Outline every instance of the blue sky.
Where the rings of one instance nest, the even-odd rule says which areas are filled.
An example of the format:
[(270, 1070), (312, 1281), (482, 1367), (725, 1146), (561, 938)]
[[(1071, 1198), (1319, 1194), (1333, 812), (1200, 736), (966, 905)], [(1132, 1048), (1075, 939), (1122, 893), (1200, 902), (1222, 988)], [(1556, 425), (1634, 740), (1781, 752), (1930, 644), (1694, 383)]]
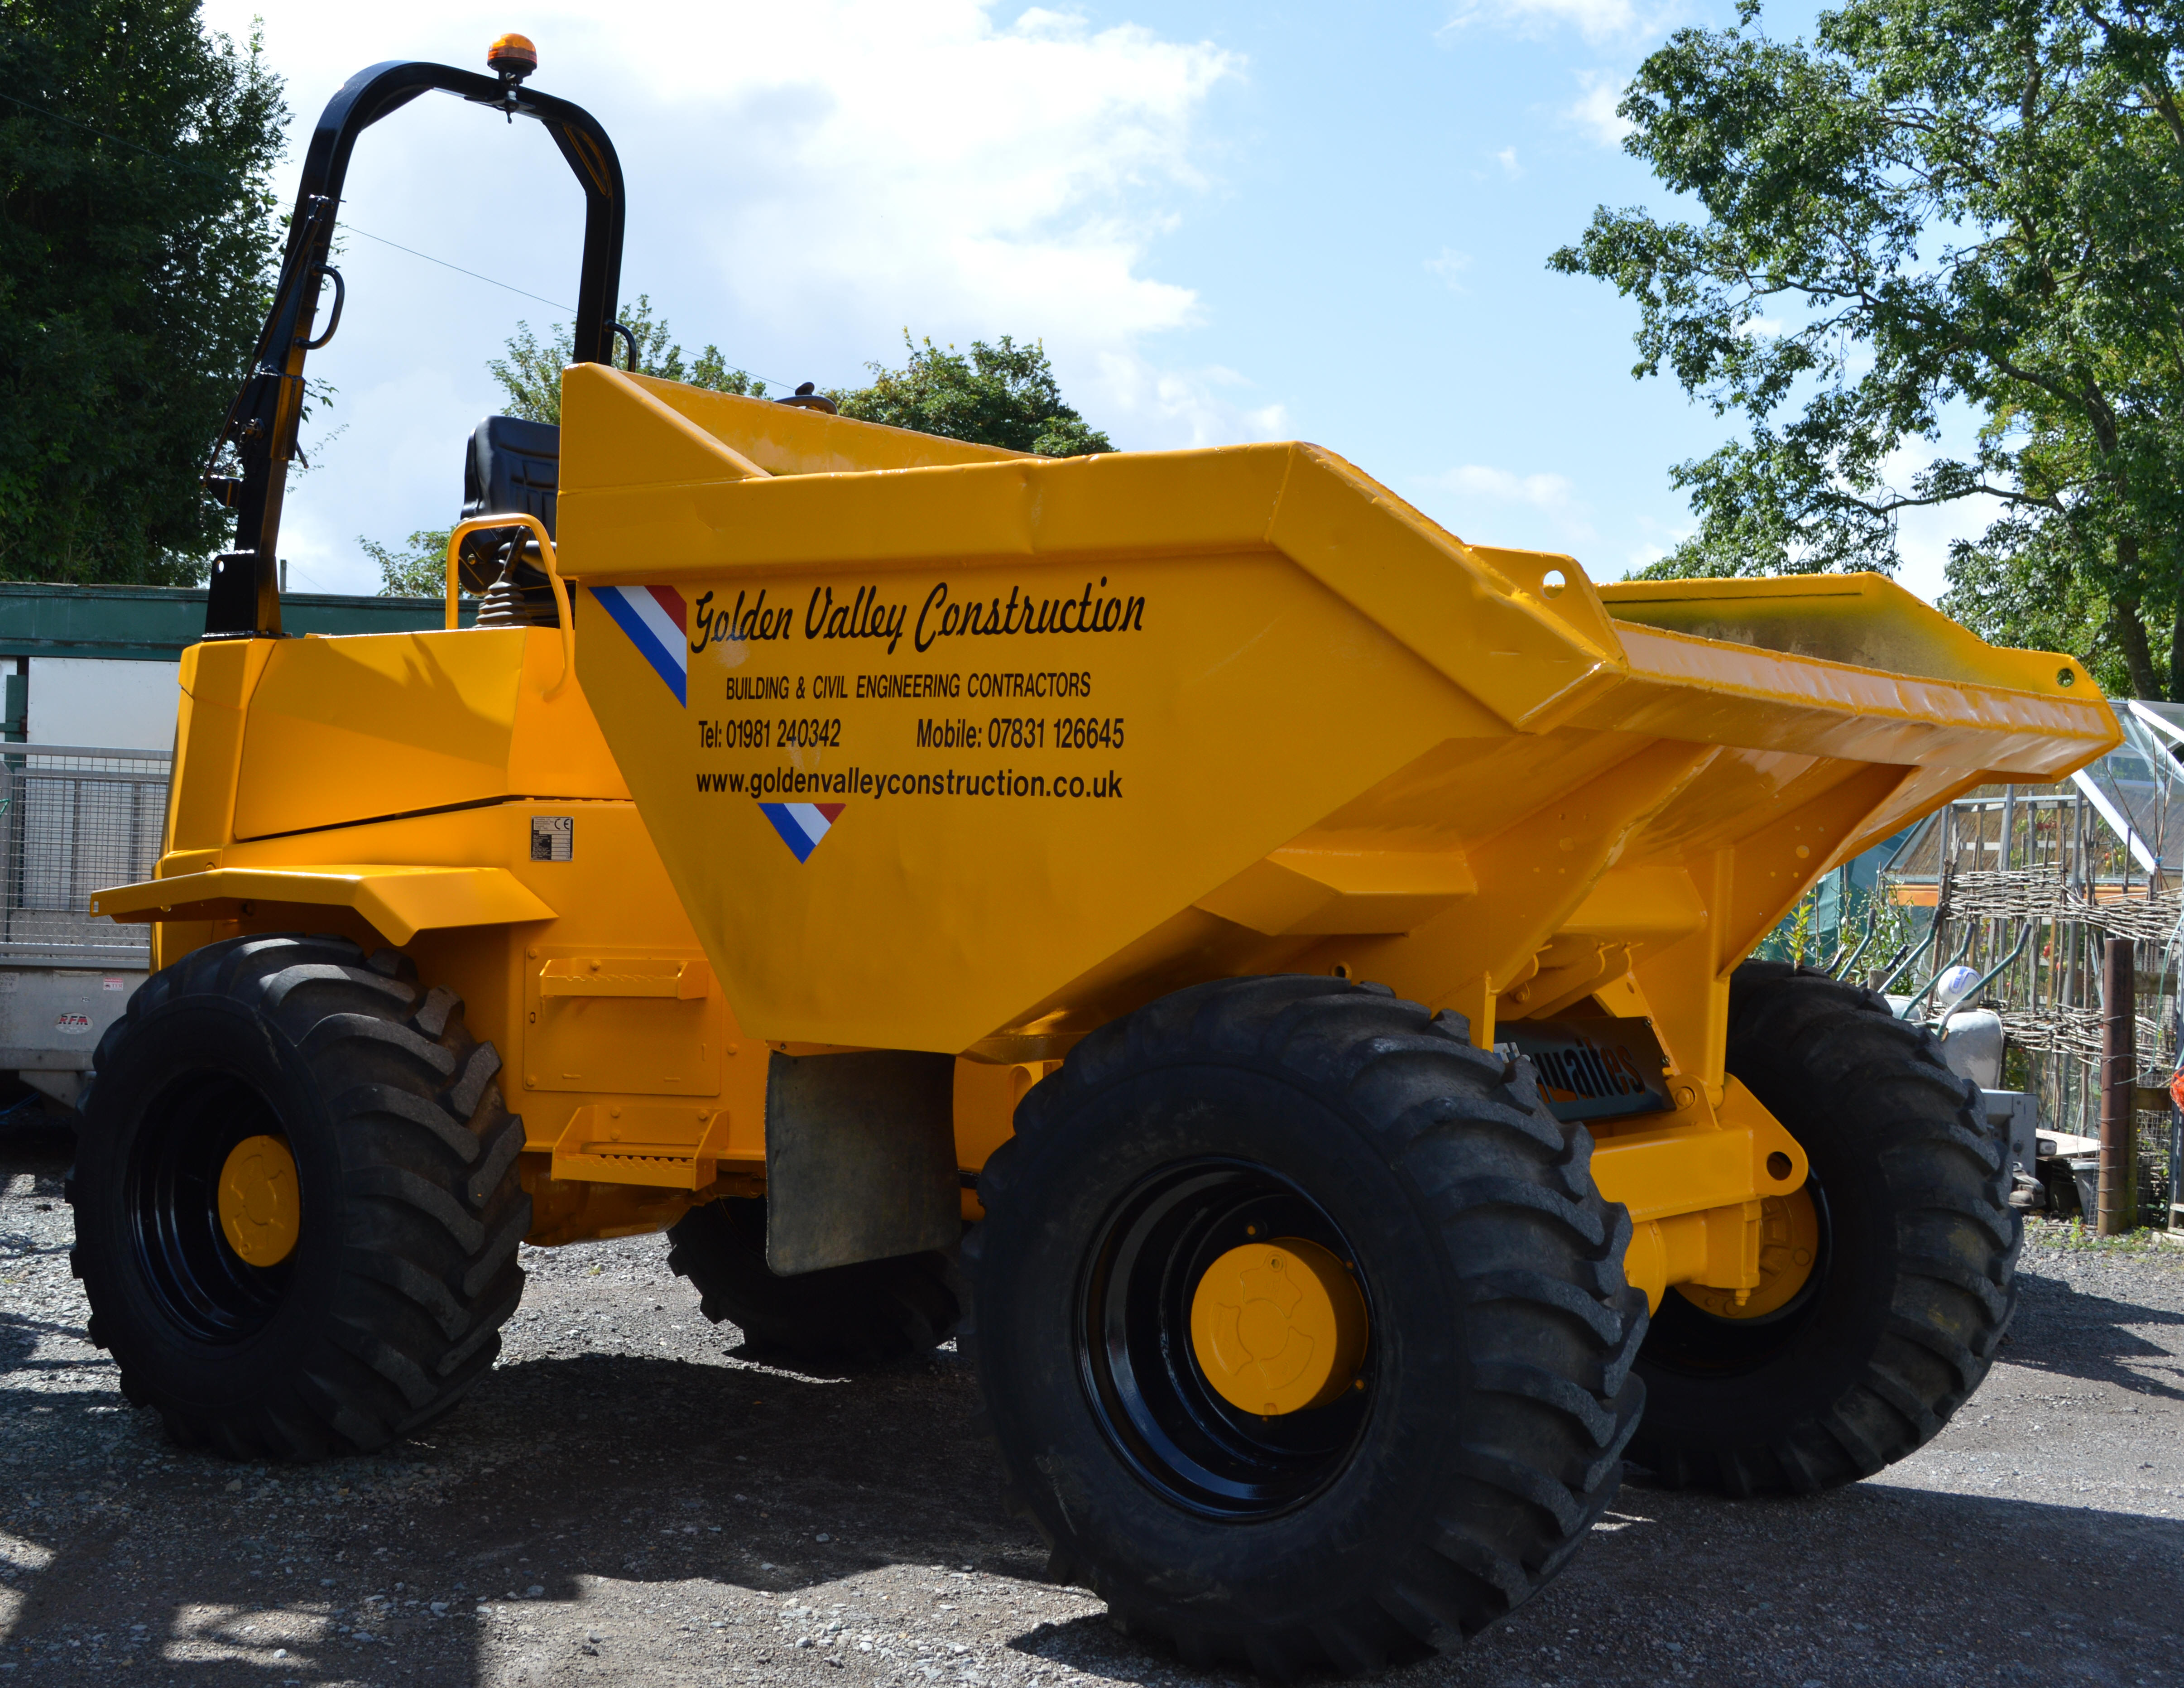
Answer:
[[(1550, 275), (1544, 262), (1602, 203), (1667, 204), (1646, 170), (1619, 151), (1613, 106), (1635, 64), (1675, 26), (1727, 22), (1730, 7), (1702, 0), (1654, 12), (1632, 0), (1450, 0), (1450, 3), (1268, 6), (1206, 0), (1028, 9), (961, 0), (803, 0), (796, 6), (632, 0), (615, 8), (383, 0), (367, 14), (316, 0), (208, 0), (207, 20), (241, 37), (256, 13), (297, 115), (284, 197), (320, 105), (353, 70), (382, 58), (432, 58), (481, 68), (485, 44), (504, 28), (531, 34), (543, 55), (537, 85), (592, 109), (616, 137), (631, 193), (624, 293), (648, 292), (688, 348), (714, 341), (733, 361), (778, 381), (857, 384), (866, 360), (900, 361), (902, 329), (956, 344), (1006, 333), (1045, 341), (1072, 403), (1128, 448), (1301, 437), (1340, 452), (1462, 537), (1568, 552), (1603, 580), (1659, 555), (1690, 523), (1668, 465), (1711, 449), (1733, 430), (1663, 380), (1631, 380), (1633, 309), (1602, 284)], [(521, 318), (541, 328), (566, 313), (393, 249), (379, 236), (558, 301), (573, 298), (579, 197), (542, 133), (433, 96), (365, 135), (349, 181), (347, 320), (313, 369), (339, 388), (333, 410), (305, 430), (315, 468), (292, 490), (284, 544), (295, 588), (370, 591), (377, 576), (357, 545), (454, 519), (464, 435), (497, 401), (484, 365)], [(1906, 533), (1904, 583), (1932, 597), (1947, 536), (1978, 525), (1973, 513), (1930, 515)], [(1776, 33), (1797, 33), (1808, 12), (1770, 12)]]

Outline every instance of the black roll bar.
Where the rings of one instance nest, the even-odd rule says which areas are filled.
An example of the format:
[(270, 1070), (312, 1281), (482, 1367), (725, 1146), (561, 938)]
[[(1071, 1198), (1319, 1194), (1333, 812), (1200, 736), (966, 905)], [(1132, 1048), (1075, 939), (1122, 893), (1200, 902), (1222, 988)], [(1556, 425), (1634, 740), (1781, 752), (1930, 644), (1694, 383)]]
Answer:
[(574, 339), (576, 361), (610, 363), (624, 234), (625, 198), (619, 161), (607, 133), (588, 113), (571, 103), (529, 90), (512, 77), (487, 75), (434, 63), (387, 61), (358, 72), (332, 97), (318, 120), (305, 161), (273, 304), (247, 376), (213, 450), (232, 443), (242, 461), (239, 477), (206, 474), (206, 485), (237, 513), (234, 549), (214, 561), (204, 629), (207, 638), (280, 635), (278, 538), (288, 462), (296, 454), (306, 354), (311, 348), (310, 331), (324, 280), (342, 192), (354, 145), (363, 130), (427, 92), (438, 90), (488, 109), (543, 122), (586, 194), (587, 213)]

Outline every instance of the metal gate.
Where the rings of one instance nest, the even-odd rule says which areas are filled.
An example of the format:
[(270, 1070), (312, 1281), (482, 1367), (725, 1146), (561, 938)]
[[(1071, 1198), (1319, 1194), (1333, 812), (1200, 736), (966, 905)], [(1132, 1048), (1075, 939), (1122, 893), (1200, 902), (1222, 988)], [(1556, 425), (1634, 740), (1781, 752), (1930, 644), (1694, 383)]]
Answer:
[(121, 924), (86, 913), (90, 893), (103, 887), (151, 878), (162, 849), (171, 760), (169, 752), (92, 747), (0, 744), (0, 965), (142, 969), (149, 966), (149, 926)]

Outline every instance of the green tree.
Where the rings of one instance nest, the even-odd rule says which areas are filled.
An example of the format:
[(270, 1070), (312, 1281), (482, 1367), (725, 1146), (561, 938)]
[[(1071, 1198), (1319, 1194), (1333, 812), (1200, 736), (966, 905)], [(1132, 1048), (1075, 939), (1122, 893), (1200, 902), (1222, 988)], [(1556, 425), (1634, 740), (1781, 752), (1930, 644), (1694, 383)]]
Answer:
[(398, 545), (391, 546), (359, 536), (359, 545), (381, 569), (382, 582), (377, 596), (418, 596), (444, 599), (446, 573), (445, 555), (454, 524), (446, 529), (414, 531)]
[[(1742, 0), (1734, 28), (1680, 32), (1645, 63), (1618, 109), (1635, 126), (1625, 148), (1705, 213), (1691, 222), (1601, 207), (1580, 241), (1552, 256), (1552, 268), (1609, 281), (1641, 305), (1639, 376), (1669, 369), (1688, 393), (1748, 422), (1748, 436), (1671, 472), (1691, 498), (1698, 529), (1652, 574), (1723, 575), (1895, 567), (1901, 511), (1981, 498), (2001, 507), (1981, 540), (1955, 548), (1945, 606), (1994, 639), (2060, 644), (2138, 695), (2184, 694), (2184, 617), (2178, 616), (2184, 466), (2184, 6), (2160, 0), (1864, 0), (1820, 16), (1811, 43), (1774, 42), (1758, 25), (1758, 0)], [(1895, 482), (1890, 461), (1908, 441), (1937, 445), (1956, 406), (1979, 419), (1975, 445)]]
[[(870, 363), (873, 383), (861, 389), (829, 392), (842, 415), (929, 433), (1058, 457), (1112, 450), (1110, 441), (1063, 401), (1042, 344), (1018, 345), (1005, 335), (994, 345), (974, 341), (969, 356), (912, 342), (905, 331), (908, 361), (900, 370)], [(560, 324), (543, 343), (521, 321), (501, 356), (486, 365), (506, 393), (510, 415), (559, 425), (561, 371), (574, 355), (571, 327)], [(666, 320), (655, 317), (646, 295), (624, 307), (621, 319), (638, 343), (639, 372), (714, 390), (764, 398), (767, 384), (740, 368), (733, 368), (710, 343), (688, 364)], [(444, 552), (450, 529), (416, 531), (394, 546), (359, 537), (359, 543), (382, 570), (382, 595), (441, 595), (444, 591)]]
[[(510, 415), (549, 424), (560, 424), (561, 372), (574, 359), (573, 324), (556, 324), (543, 343), (526, 322), (518, 321), (517, 332), (508, 340), (504, 357), (490, 360), (486, 367), (507, 393)], [(765, 398), (766, 383), (742, 369), (729, 367), (717, 347), (709, 344), (688, 364), (666, 320), (655, 318), (647, 295), (640, 295), (635, 305), (624, 304), (618, 320), (636, 343), (638, 372), (711, 390)], [(617, 367), (627, 357), (627, 348), (616, 339)]]
[(287, 109), (254, 34), (245, 47), (200, 27), (198, 0), (0, 0), (0, 577), (40, 580), (179, 583), (201, 580), (232, 518), (204, 496), (198, 483), (207, 453), (251, 356), (269, 300), (278, 237), (270, 174), (280, 154)]
[(952, 348), (937, 348), (929, 338), (917, 344), (904, 331), (908, 359), (900, 370), (869, 363), (874, 381), (864, 388), (829, 393), (843, 415), (911, 430), (1058, 458), (1113, 450), (1107, 435), (1088, 426), (1078, 413), (1063, 401), (1042, 343), (1018, 345), (1005, 334), (995, 344), (973, 341), (967, 358)]

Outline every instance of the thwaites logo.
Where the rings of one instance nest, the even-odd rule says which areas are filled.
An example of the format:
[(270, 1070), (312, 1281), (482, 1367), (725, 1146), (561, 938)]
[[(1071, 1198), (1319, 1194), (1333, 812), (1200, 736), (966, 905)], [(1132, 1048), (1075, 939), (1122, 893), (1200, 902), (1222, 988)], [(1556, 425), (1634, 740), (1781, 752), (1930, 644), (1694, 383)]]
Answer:
[(1537, 1073), (1541, 1096), (1557, 1119), (1567, 1122), (1669, 1111), (1674, 1106), (1663, 1078), (1665, 1058), (1650, 1023), (1642, 1018), (1507, 1022), (1497, 1028), (1497, 1050), (1529, 1057)]

